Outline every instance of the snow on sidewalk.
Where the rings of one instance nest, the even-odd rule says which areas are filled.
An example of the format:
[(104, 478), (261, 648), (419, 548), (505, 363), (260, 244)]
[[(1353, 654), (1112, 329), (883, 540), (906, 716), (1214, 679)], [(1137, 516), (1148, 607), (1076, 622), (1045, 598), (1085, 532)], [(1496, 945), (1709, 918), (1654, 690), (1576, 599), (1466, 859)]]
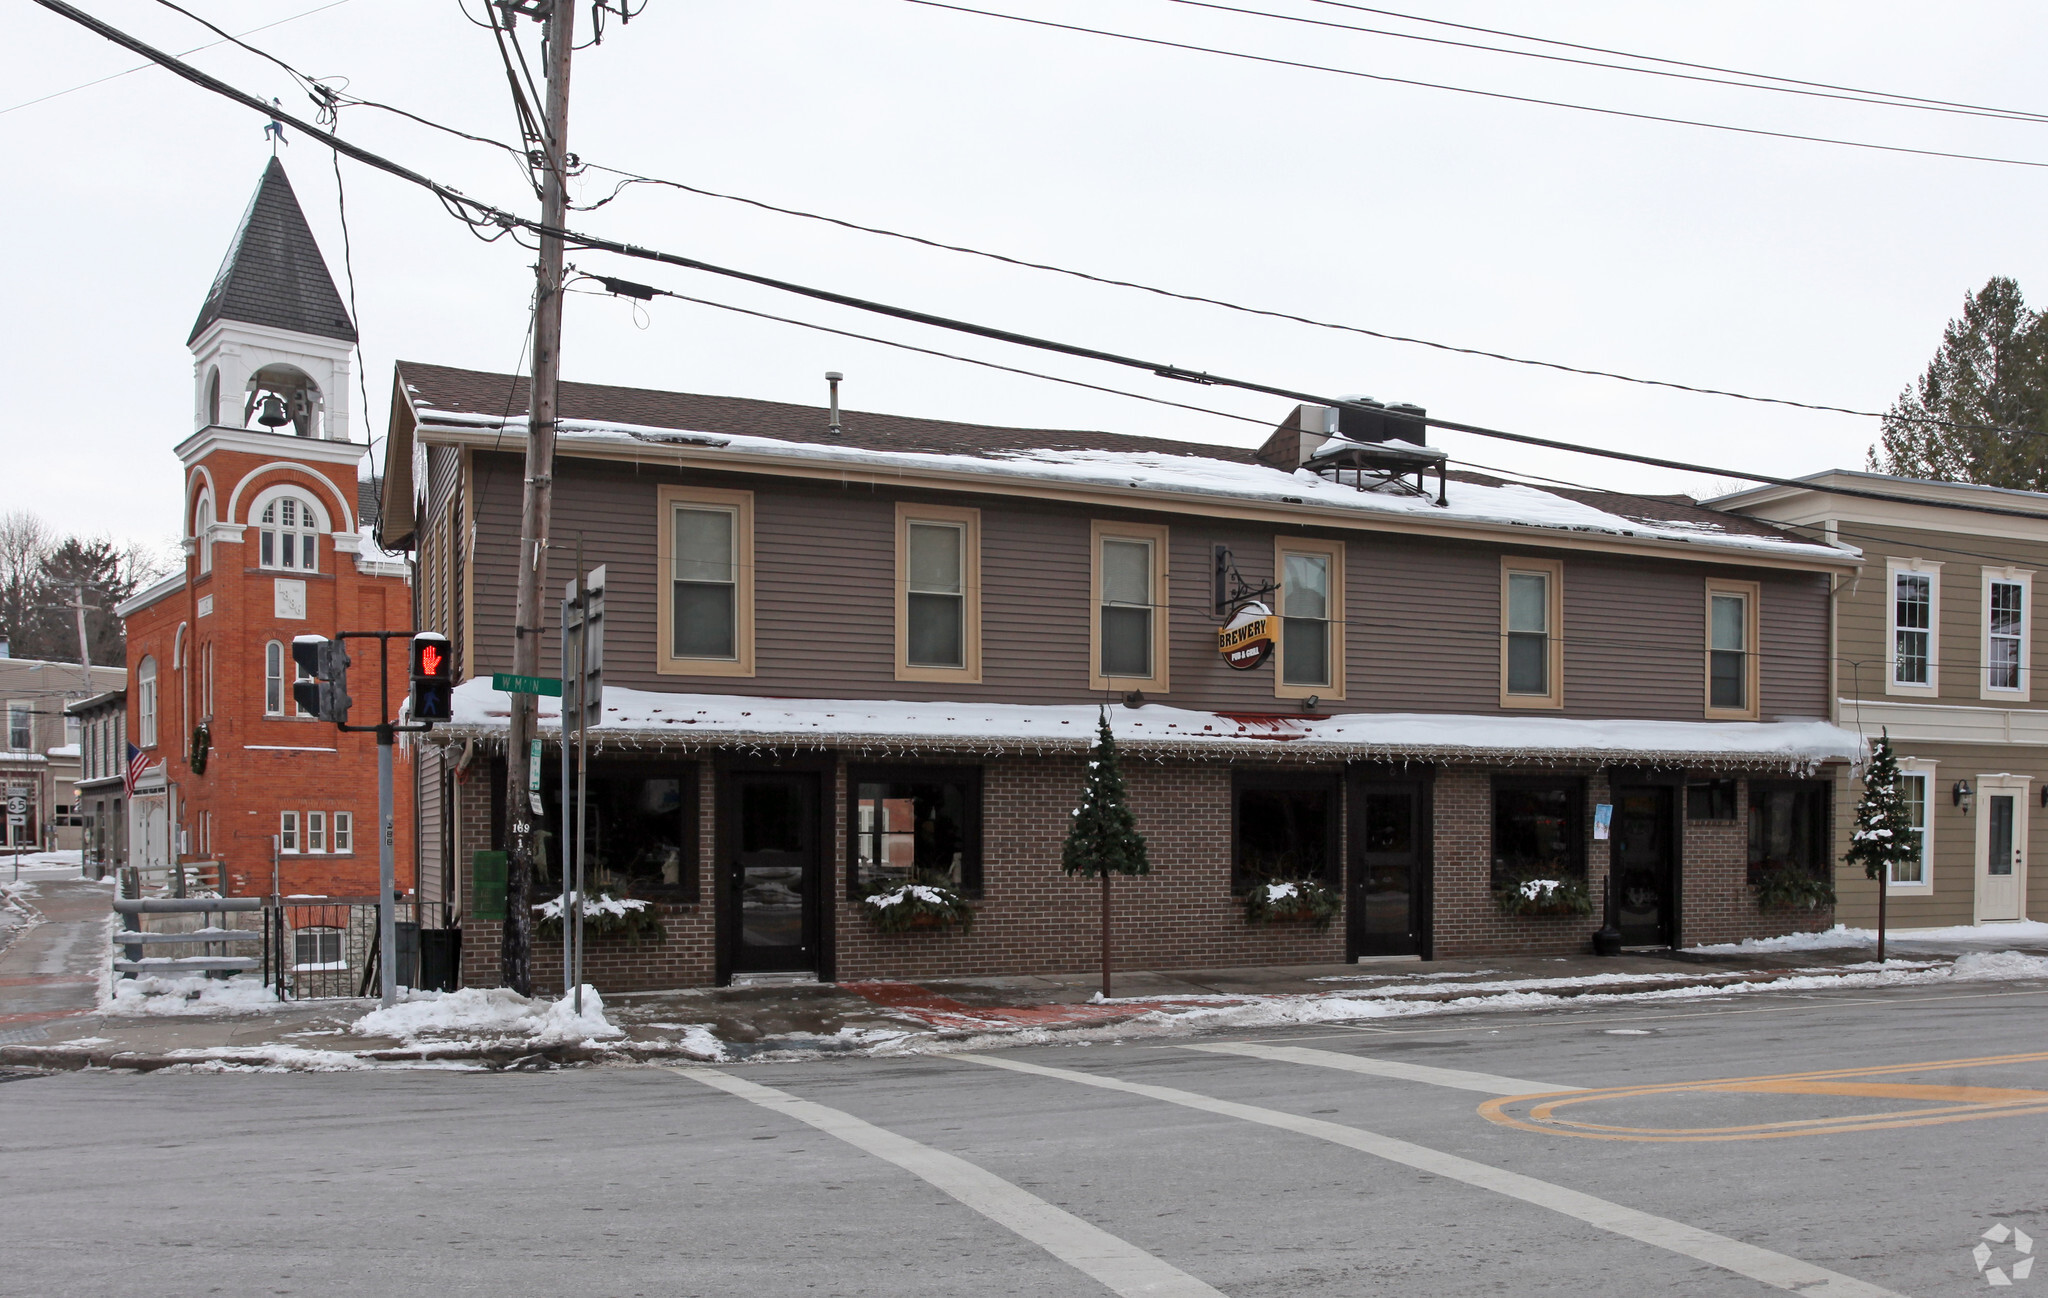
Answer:
[(361, 1036), (396, 1038), (413, 1047), (428, 1042), (499, 1043), (512, 1040), (538, 1048), (563, 1045), (597, 1046), (601, 1041), (622, 1038), (626, 1033), (606, 1020), (602, 999), (593, 987), (583, 987), (583, 1012), (578, 1016), (571, 996), (552, 1001), (527, 998), (507, 988), (466, 988), (453, 992), (409, 991), (393, 1006), (372, 1011), (356, 1021), (351, 1030)]
[[(1887, 928), (1887, 942), (1920, 942), (2008, 947), (2013, 945), (2048, 946), (2048, 923), (2037, 921), (2014, 921), (1934, 928)], [(1717, 954), (1745, 954), (1868, 947), (1874, 949), (1877, 938), (1876, 930), (1836, 926), (1831, 929), (1689, 948), (1693, 952)]]

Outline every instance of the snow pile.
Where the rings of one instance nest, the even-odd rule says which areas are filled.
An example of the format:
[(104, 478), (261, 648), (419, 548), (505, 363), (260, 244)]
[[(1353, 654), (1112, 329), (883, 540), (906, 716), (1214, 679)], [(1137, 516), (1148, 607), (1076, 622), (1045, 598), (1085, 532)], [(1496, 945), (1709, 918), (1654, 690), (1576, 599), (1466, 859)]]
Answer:
[(1951, 969), (1951, 978), (1960, 981), (1988, 981), (2033, 978), (2048, 978), (2048, 958), (2028, 955), (2013, 951), (1968, 953), (1958, 958)]
[(553, 1002), (524, 997), (506, 988), (465, 988), (451, 993), (410, 991), (398, 1004), (366, 1013), (351, 1029), (359, 1035), (393, 1037), (410, 1043), (425, 1039), (469, 1038), (516, 1039), (537, 1046), (592, 1043), (595, 1039), (623, 1037), (625, 1033), (605, 1019), (602, 1001), (594, 987), (583, 987), (583, 1014), (577, 1016), (571, 996)]
[(1265, 884), (1266, 901), (1270, 904), (1292, 899), (1298, 895), (1298, 890), (1295, 884), (1291, 882)]
[(1521, 883), (1518, 890), (1524, 899), (1535, 902), (1550, 902), (1565, 886), (1564, 881), (1555, 879), (1530, 879)]
[[(583, 914), (587, 917), (602, 915), (622, 916), (647, 908), (648, 901), (636, 899), (618, 899), (602, 895), (595, 897), (585, 897), (582, 904)], [(560, 919), (565, 912), (564, 896), (558, 896), (533, 907), (543, 920)], [(574, 896), (572, 892), (567, 898), (573, 903)]]
[[(1887, 934), (1888, 941), (2048, 946), (2048, 921), (2018, 921), (1930, 928), (1889, 928)], [(1796, 933), (1771, 938), (1747, 939), (1740, 942), (1696, 947), (1691, 950), (1709, 953), (1750, 953), (1832, 949), (1876, 946), (1876, 930), (1838, 926), (1820, 932)]]
[(171, 978), (147, 975), (131, 979), (116, 978), (103, 985), (99, 1008), (104, 1013), (117, 1016), (193, 1016), (234, 1014), (283, 1008), (275, 989), (265, 985), (258, 977), (240, 976), (225, 981), (197, 976)]

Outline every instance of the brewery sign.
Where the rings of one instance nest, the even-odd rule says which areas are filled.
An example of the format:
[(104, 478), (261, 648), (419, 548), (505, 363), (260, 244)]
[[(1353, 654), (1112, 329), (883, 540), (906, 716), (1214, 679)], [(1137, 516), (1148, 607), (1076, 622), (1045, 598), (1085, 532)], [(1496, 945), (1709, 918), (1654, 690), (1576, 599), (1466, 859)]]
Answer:
[(1265, 604), (1253, 601), (1240, 606), (1218, 633), (1218, 649), (1228, 666), (1237, 670), (1253, 670), (1264, 664), (1275, 648), (1275, 622), (1271, 611)]

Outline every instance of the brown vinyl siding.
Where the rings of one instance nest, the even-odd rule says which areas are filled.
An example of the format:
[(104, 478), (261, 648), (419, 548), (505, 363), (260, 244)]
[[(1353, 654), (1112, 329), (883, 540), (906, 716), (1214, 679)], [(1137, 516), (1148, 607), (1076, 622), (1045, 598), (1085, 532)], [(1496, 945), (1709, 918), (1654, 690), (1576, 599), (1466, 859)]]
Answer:
[[(608, 567), (607, 682), (636, 689), (794, 696), (1067, 703), (1089, 699), (1089, 522), (1106, 516), (1169, 526), (1170, 693), (1147, 697), (1182, 708), (1297, 713), (1300, 702), (1274, 698), (1272, 667), (1232, 672), (1215, 650), (1211, 547), (1226, 543), (1248, 584), (1272, 580), (1274, 528), (1126, 511), (1113, 516), (1068, 505), (729, 475), (685, 474), (663, 467), (566, 460), (559, 464), (550, 539), (559, 547), (584, 536), (585, 561)], [(1703, 716), (1704, 581), (1710, 573), (1762, 581), (1762, 715), (1826, 716), (1826, 578), (1529, 548), (1511, 551), (1564, 559), (1565, 716), (1700, 720)], [(1498, 713), (1500, 546), (1303, 528), (1288, 534), (1346, 539), (1346, 701), (1321, 710)], [(754, 492), (756, 675), (743, 678), (656, 674), (658, 580), (656, 487), (670, 481)], [(983, 678), (979, 685), (894, 679), (894, 507), (899, 499), (976, 506), (982, 510)], [(475, 453), (479, 524), (475, 563), (476, 655), (470, 674), (509, 670), (521, 470), (514, 455)], [(550, 556), (541, 671), (556, 671), (556, 602), (573, 564), (560, 547)]]

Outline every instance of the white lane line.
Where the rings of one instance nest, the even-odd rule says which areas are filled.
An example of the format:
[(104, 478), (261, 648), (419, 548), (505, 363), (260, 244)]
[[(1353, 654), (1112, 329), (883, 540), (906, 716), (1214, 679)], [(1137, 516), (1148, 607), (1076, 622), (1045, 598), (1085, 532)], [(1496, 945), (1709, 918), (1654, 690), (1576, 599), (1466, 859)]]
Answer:
[(984, 1055), (962, 1054), (951, 1057), (987, 1066), (1123, 1092), (1319, 1138), (1422, 1171), (1499, 1193), (1579, 1220), (1603, 1230), (1677, 1253), (1809, 1298), (1903, 1298), (1897, 1293), (1789, 1256), (1544, 1181), (1355, 1127), (1181, 1090)]
[(1585, 1088), (1512, 1078), (1485, 1073), (1428, 1066), (1312, 1048), (1245, 1043), (1187, 1044), (1182, 1049), (1327, 1068), (1501, 1096), (1574, 1092)]
[(1227, 1298), (1220, 1291), (1127, 1242), (962, 1159), (861, 1120), (853, 1115), (712, 1069), (677, 1066), (674, 1072), (804, 1123), (917, 1176), (977, 1212), (1036, 1245), (1124, 1298)]

